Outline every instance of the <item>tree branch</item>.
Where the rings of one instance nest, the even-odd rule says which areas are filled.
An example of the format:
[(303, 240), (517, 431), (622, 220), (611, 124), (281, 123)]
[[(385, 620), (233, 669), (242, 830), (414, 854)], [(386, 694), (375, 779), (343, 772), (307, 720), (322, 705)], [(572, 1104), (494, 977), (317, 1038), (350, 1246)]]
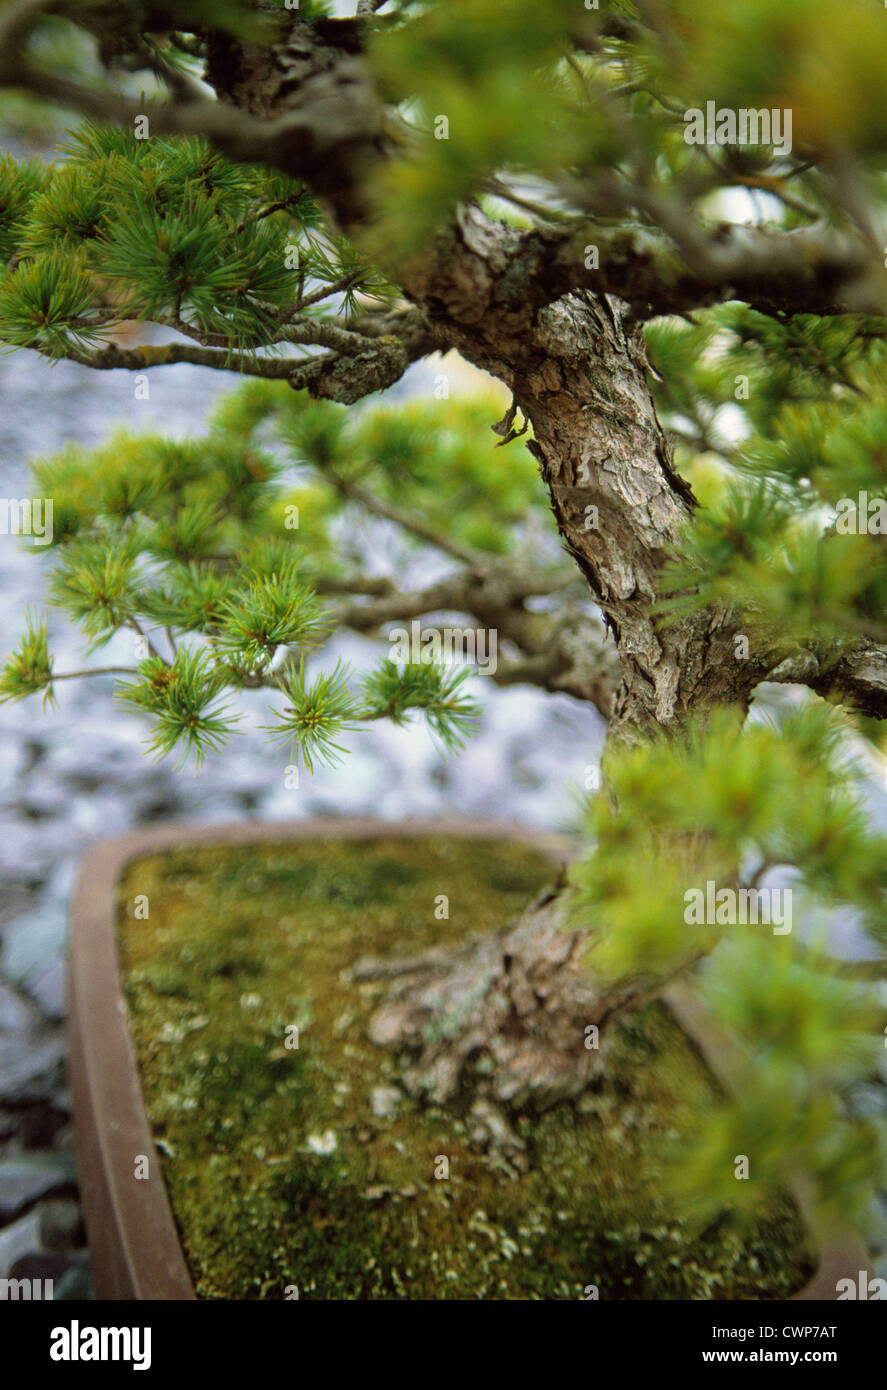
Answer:
[(137, 667), (108, 666), (104, 667), (88, 668), (82, 670), (60, 673), (52, 672), (50, 683), (60, 680), (75, 679), (103, 675), (138, 675)]
[(249, 354), (217, 350), (190, 343), (171, 343), (163, 345), (145, 345), (129, 349), (122, 348), (114, 344), (92, 351), (84, 351), (69, 345), (66, 355), (69, 359), (96, 370), (123, 369), (133, 371), (144, 371), (153, 367), (186, 363), (270, 379), (289, 380), (301, 364), (298, 360), (287, 358), (261, 358)]
[[(354, 22), (325, 21), (323, 34), (298, 21), (291, 26), (317, 58), (301, 89), (297, 110), (282, 104), (272, 114), (255, 106), (249, 111), (225, 100), (136, 101), (107, 88), (91, 87), (36, 66), (24, 52), (23, 42), (28, 28), (47, 5), (44, 0), (21, 0), (0, 22), (0, 87), (24, 92), (98, 120), (132, 127), (136, 119), (146, 117), (153, 134), (203, 136), (231, 160), (269, 164), (309, 184), (345, 226), (361, 220), (370, 210), (364, 180), (379, 159), (384, 110), (367, 73), (355, 56)], [(223, 70), (233, 42), (224, 35), (211, 34), (208, 41), (209, 79)]]
[[(395, 383), (413, 361), (437, 349), (437, 343), (425, 331), (413, 332), (403, 340), (392, 335), (367, 336), (332, 327), (315, 335), (312, 329), (305, 332), (306, 340), (324, 337), (329, 341), (338, 341), (340, 333), (348, 341), (348, 354), (336, 351), (304, 359), (263, 357), (208, 347), (195, 343), (174, 343), (125, 349), (113, 344), (89, 352), (70, 344), (63, 357), (98, 371), (120, 369), (138, 372), (161, 366), (185, 363), (267, 379), (287, 381), (295, 390), (306, 389), (312, 397), (350, 404)], [(189, 328), (169, 319), (167, 324), (183, 332)], [(365, 345), (355, 352), (354, 343)]]
[(837, 663), (808, 676), (803, 682), (824, 698), (835, 699), (858, 712), (880, 719), (887, 718), (887, 648), (865, 644), (841, 657)]
[(389, 592), (375, 601), (346, 603), (336, 610), (336, 622), (361, 634), (374, 634), (393, 623), (445, 613), (464, 614), (501, 640), (512, 643), (519, 655), (499, 660), (491, 679), (500, 687), (525, 682), (593, 704), (606, 720), (612, 715), (614, 697), (623, 671), (616, 646), (607, 641), (599, 620), (575, 604), (555, 614), (528, 612), (524, 606), (525, 598), (560, 593), (567, 584), (575, 582), (571, 571), (535, 572), (507, 561), (492, 561), (481, 575), (459, 571), (423, 589), (407, 592)]
[[(540, 305), (578, 289), (625, 299), (640, 320), (657, 314), (686, 312), (727, 298), (743, 299), (766, 313), (883, 313), (887, 308), (887, 275), (862, 237), (819, 224), (790, 231), (694, 223), (687, 205), (607, 176), (595, 189), (570, 188), (571, 197), (595, 216), (553, 228), (551, 220), (514, 240), (498, 237), (498, 251), (507, 254)], [(44, 7), (35, 0), (22, 0), (2, 23), (13, 39), (0, 55), (0, 86), (26, 91), (98, 119), (129, 125), (144, 115), (155, 133), (204, 136), (231, 159), (274, 165), (312, 187), (342, 227), (355, 231), (370, 215), (370, 195), (375, 175), (384, 158), (384, 107), (360, 58), (353, 22), (326, 21), (322, 33), (308, 24), (295, 25), (308, 72), (300, 83), (294, 110), (292, 91), (283, 99), (284, 74), (275, 68), (273, 49), (245, 60), (230, 40), (211, 35), (208, 76), (224, 99), (139, 103), (106, 89), (90, 88), (34, 67), (21, 53), (20, 35)], [(628, 215), (635, 210), (662, 228), (614, 227), (600, 223), (598, 216)], [(598, 268), (586, 268), (587, 246), (597, 247)], [(497, 237), (490, 231), (490, 250), (495, 251)]]
[(482, 568), (484, 562), (483, 553), (459, 541), (444, 531), (440, 530), (412, 512), (387, 501), (358, 484), (346, 479), (332, 466), (328, 465), (322, 469), (323, 475), (346, 499), (356, 502), (367, 511), (399, 526), (408, 533), (476, 569)]

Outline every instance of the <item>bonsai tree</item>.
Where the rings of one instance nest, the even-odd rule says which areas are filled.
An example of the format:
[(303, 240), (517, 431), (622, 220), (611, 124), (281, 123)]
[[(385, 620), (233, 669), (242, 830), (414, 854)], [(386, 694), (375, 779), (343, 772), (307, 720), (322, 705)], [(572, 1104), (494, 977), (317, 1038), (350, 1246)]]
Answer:
[[(33, 615), (1, 674), (3, 698), (51, 697), (59, 681), (113, 670), (121, 699), (151, 721), (156, 754), (203, 758), (237, 735), (237, 692), (267, 690), (268, 732), (294, 776), (342, 756), (367, 721), (423, 716), (446, 749), (468, 735), (476, 709), (466, 665), (439, 659), (441, 625), (457, 618), (499, 658), (485, 668), (497, 684), (529, 683), (594, 705), (610, 722), (602, 776), (587, 768), (583, 850), (567, 878), (500, 931), (421, 959), (355, 965), (392, 978), (373, 1036), (405, 1057), (402, 1082), (412, 1094), (488, 1116), (489, 1143), (509, 1147), (513, 1113), (571, 1101), (604, 1062), (611, 1026), (682, 976), (744, 1047), (748, 1084), (707, 1115), (682, 1172), (688, 1208), (756, 1207), (764, 1191), (800, 1177), (822, 1222), (867, 1222), (886, 1165), (883, 1117), (859, 1106), (860, 1087), (884, 1057), (887, 845), (865, 817), (857, 783), (887, 709), (885, 247), (887, 14), (873, 5), (646, 3), (361, 0), (353, 17), (331, 17), (323, 5), (182, 0), (10, 0), (0, 11), (0, 84), (18, 99), (74, 113), (57, 161), (4, 159), (0, 197), (0, 340), (95, 369), (131, 371), (136, 399), (173, 363), (195, 363), (242, 377), (201, 436), (177, 442), (136, 431), (35, 463), (34, 496), (52, 502), (49, 603), (81, 626), (92, 652), (128, 630), (135, 646), (129, 666), (57, 670), (44, 617)], [(437, 551), (439, 578), (413, 589), (372, 567), (352, 521), (382, 517), (404, 541)], [(326, 654), (329, 637), (342, 629), (398, 641), (362, 679)], [(506, 407), (459, 393), (448, 377), (451, 351), (507, 387)], [(854, 965), (829, 953), (827, 913), (852, 910), (865, 945)], [(382, 394), (427, 358), (434, 390), (391, 404)], [(793, 700), (751, 705), (762, 682), (795, 686)]]

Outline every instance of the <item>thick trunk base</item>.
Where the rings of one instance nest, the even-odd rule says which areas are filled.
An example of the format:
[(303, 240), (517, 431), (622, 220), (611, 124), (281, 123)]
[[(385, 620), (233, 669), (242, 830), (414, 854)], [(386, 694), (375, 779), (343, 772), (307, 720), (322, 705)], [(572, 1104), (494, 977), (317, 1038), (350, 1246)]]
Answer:
[(601, 991), (577, 964), (586, 935), (567, 926), (568, 893), (551, 889), (537, 899), (515, 923), (452, 948), (440, 947), (418, 956), (399, 960), (364, 958), (350, 972), (356, 982), (391, 980), (387, 996), (371, 1019), (371, 1041), (402, 1054), (401, 1083), (412, 1097), (468, 1115), (474, 1140), (506, 1153), (520, 1167), (523, 1145), (510, 1124), (517, 1112), (538, 1113), (557, 1103), (576, 1099), (598, 1075), (607, 1024), (637, 993), (634, 984)]

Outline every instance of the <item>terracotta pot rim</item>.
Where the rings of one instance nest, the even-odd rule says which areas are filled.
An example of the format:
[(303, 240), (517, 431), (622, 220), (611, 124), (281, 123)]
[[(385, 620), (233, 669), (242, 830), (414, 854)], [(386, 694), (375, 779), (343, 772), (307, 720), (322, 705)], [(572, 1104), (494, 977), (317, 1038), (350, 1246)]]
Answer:
[[(83, 858), (71, 906), (68, 1030), (77, 1164), (99, 1298), (129, 1300), (196, 1300), (196, 1296), (178, 1237), (146, 1111), (124, 995), (118, 955), (116, 889), (126, 865), (150, 853), (192, 848), (331, 839), (427, 838), (432, 835), (517, 841), (549, 855), (555, 865), (568, 862), (575, 848), (567, 837), (547, 834), (507, 821), (452, 816), (396, 821), (371, 818), (307, 818), (299, 821), (202, 823), (165, 821), (96, 843)], [(663, 996), (679, 1023), (727, 1089), (734, 1089), (739, 1058), (735, 1048), (717, 1031), (710, 1016), (688, 988), (673, 985)], [(813, 1278), (793, 1298), (797, 1300), (835, 1300), (837, 1278), (871, 1271), (868, 1253), (855, 1233), (825, 1246)], [(134, 1178), (136, 1155), (149, 1158), (149, 1180)], [(792, 1192), (809, 1228), (808, 1209), (801, 1192)]]

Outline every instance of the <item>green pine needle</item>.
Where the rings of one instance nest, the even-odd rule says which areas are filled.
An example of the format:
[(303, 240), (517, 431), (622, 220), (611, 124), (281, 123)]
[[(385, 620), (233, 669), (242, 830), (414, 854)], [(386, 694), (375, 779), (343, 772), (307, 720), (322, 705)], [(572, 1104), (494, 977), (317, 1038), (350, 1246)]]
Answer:
[(209, 751), (217, 752), (223, 747), (238, 721), (239, 716), (228, 714), (226, 706), (217, 704), (224, 678), (205, 651), (182, 647), (171, 664), (154, 655), (139, 663), (137, 682), (121, 682), (117, 694), (118, 701), (154, 716), (155, 725), (149, 748), (159, 759), (180, 747), (182, 754), (178, 767), (182, 768), (192, 754), (198, 768)]
[(26, 629), (19, 641), (18, 647), (11, 653), (0, 670), (0, 703), (20, 700), (40, 690), (44, 691), (43, 708), (56, 704), (52, 684), (53, 660), (48, 649), (48, 621), (46, 617), (38, 619), (33, 615), (28, 615)]
[(371, 718), (386, 717), (403, 726), (410, 710), (421, 710), (431, 730), (448, 752), (458, 750), (474, 730), (474, 726), (481, 713), (481, 706), (463, 691), (463, 687), (474, 673), (470, 668), (452, 668), (439, 663), (423, 661), (400, 666), (387, 657), (364, 681), (362, 695)]
[(106, 643), (120, 627), (132, 624), (140, 608), (140, 585), (136, 572), (139, 549), (139, 537), (132, 533), (124, 537), (76, 538), (60, 549), (60, 561), (50, 580), (50, 599), (82, 625), (89, 638), (91, 650)]
[(80, 350), (100, 344), (106, 336), (103, 327), (95, 321), (96, 296), (81, 253), (54, 250), (31, 261), (23, 261), (0, 289), (0, 339), (10, 346), (34, 348), (53, 361), (65, 356), (71, 348)]
[(289, 743), (294, 754), (297, 750), (312, 775), (318, 763), (334, 767), (346, 750), (335, 740), (343, 733), (352, 731), (358, 727), (359, 708), (349, 690), (347, 669), (340, 661), (332, 672), (319, 674), (309, 685), (302, 660), (297, 670), (291, 668), (278, 678), (280, 687), (289, 702), (277, 716), (275, 724), (264, 727), (273, 733), (275, 741)]
[(290, 569), (280, 575), (262, 576), (254, 579), (222, 604), (220, 628), (214, 639), (216, 651), (227, 660), (245, 669), (260, 672), (266, 669), (280, 647), (309, 648), (316, 645), (329, 632), (329, 620), (312, 589), (300, 581)]

